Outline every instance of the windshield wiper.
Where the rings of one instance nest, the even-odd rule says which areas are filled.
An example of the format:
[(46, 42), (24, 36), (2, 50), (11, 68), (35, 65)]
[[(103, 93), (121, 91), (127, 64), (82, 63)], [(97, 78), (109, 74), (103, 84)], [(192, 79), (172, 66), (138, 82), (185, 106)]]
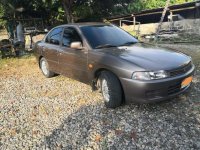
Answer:
[(127, 42), (121, 45), (118, 46), (127, 46), (132, 45), (137, 43), (139, 42)]
[(96, 49), (103, 48), (118, 47), (117, 46), (109, 44), (103, 44), (105, 45), (100, 45), (95, 47)]

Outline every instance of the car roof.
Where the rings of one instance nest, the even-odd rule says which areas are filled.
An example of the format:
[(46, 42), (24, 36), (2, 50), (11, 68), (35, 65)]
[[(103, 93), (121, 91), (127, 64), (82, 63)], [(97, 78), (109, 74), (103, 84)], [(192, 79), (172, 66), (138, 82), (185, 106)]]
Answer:
[(106, 25), (111, 25), (107, 23), (97, 22), (82, 22), (80, 23), (74, 23), (66, 24), (58, 26), (59, 27), (72, 26), (76, 26), (80, 27), (85, 26), (94, 26), (103, 25), (101, 26)]

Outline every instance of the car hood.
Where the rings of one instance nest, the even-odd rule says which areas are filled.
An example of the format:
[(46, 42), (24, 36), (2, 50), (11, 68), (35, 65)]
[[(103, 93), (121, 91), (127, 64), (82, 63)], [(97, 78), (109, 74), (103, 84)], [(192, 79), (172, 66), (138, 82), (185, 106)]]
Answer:
[(190, 57), (182, 53), (170, 50), (163, 48), (158, 47), (147, 44), (142, 43), (138, 43), (132, 46), (124, 46), (116, 48), (112, 48), (102, 49), (100, 51), (120, 58), (127, 61), (132, 63), (146, 70), (152, 71), (159, 70), (169, 70), (173, 69), (178, 68), (187, 64), (191, 61)]

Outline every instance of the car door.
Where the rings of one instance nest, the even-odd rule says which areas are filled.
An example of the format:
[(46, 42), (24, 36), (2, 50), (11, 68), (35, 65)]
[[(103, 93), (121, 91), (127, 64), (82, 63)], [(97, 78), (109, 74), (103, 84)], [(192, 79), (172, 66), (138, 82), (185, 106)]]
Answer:
[(49, 70), (54, 71), (52, 72), (60, 73), (60, 71), (58, 65), (59, 65), (58, 62), (58, 54), (59, 54), (58, 52), (60, 47), (62, 36), (63, 28), (61, 27), (56, 27), (58, 28), (54, 28), (47, 36), (45, 40), (44, 46), (42, 47), (43, 55), (46, 59), (48, 62), (49, 66)]
[(84, 46), (83, 41), (80, 35), (74, 27), (68, 27), (64, 28), (62, 41), (61, 46), (59, 53), (59, 62), (60, 68), (63, 74), (74, 79), (87, 83), (88, 81), (88, 72), (87, 63), (88, 53), (88, 49), (85, 48), (81, 50), (70, 48), (71, 43), (74, 42), (82, 42), (82, 43)]

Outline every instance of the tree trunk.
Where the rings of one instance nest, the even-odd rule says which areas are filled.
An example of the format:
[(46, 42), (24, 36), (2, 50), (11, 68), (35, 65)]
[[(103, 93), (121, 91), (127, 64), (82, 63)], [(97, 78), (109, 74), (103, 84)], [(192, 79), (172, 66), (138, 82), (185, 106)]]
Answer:
[(63, 7), (65, 11), (65, 13), (67, 20), (68, 23), (73, 23), (74, 22), (73, 18), (72, 9), (73, 0), (62, 0)]

